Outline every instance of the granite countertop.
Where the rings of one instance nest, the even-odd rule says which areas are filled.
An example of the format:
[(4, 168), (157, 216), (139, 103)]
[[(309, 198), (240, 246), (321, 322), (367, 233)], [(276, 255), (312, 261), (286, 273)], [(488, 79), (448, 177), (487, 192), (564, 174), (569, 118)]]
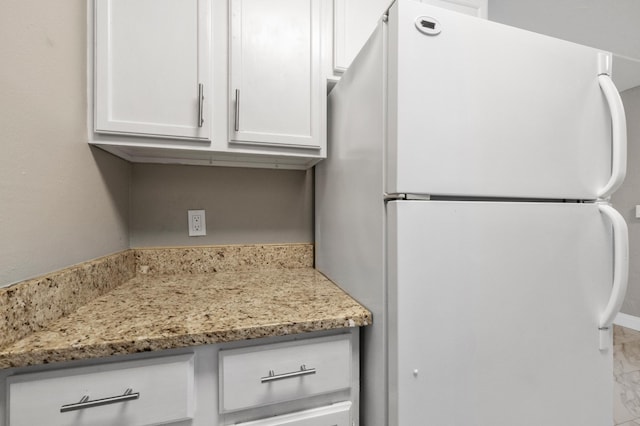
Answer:
[(42, 329), (0, 348), (0, 368), (14, 367), (200, 345), (347, 327), (365, 326), (371, 323), (371, 313), (316, 270), (308, 268), (239, 272), (223, 272), (192, 274), (154, 275), (139, 274), (107, 293), (94, 299), (68, 315), (53, 321)]

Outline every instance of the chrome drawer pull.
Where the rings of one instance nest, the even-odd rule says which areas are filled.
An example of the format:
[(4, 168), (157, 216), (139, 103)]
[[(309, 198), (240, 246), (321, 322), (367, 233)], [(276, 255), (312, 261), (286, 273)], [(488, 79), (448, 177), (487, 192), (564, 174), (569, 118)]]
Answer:
[(79, 410), (83, 409), (111, 404), (129, 401), (138, 399), (140, 396), (140, 392), (133, 393), (132, 388), (127, 388), (123, 395), (93, 400), (89, 400), (89, 395), (84, 395), (78, 403), (67, 404), (62, 406), (60, 409), (60, 413)]
[(301, 366), (299, 371), (290, 372), (276, 375), (274, 371), (272, 370), (269, 371), (269, 375), (261, 378), (261, 383), (265, 383), (280, 380), (289, 378), (316, 374), (316, 368), (307, 368), (305, 364), (301, 365)]

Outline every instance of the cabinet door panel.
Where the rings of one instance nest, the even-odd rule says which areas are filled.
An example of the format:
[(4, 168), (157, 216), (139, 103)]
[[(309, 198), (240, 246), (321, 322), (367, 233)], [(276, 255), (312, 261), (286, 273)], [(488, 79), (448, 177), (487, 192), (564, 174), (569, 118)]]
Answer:
[(319, 149), (320, 77), (320, 2), (316, 0), (231, 0), (230, 85), (229, 108), (231, 142), (287, 146)]
[(341, 402), (330, 406), (294, 413), (246, 423), (240, 423), (236, 426), (349, 426), (350, 422), (350, 416), (351, 402)]
[[(206, 116), (211, 95), (209, 64), (210, 58), (210, 0), (103, 0), (95, 2), (95, 131), (101, 133), (118, 133), (162, 137), (209, 139), (209, 120)], [(201, 84), (204, 98), (200, 99), (199, 90)]]

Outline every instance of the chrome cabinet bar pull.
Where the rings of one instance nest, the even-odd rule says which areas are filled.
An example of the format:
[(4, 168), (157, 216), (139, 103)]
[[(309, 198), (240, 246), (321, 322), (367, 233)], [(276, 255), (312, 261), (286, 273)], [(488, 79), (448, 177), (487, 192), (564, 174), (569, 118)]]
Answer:
[(88, 408), (106, 405), (123, 402), (139, 399), (140, 395), (140, 392), (133, 393), (132, 388), (127, 388), (123, 395), (93, 400), (89, 400), (89, 396), (84, 395), (78, 403), (67, 404), (60, 407), (60, 413), (80, 410)]
[(279, 380), (296, 377), (316, 374), (316, 368), (308, 368), (303, 364), (301, 366), (299, 371), (290, 372), (276, 375), (274, 371), (272, 370), (269, 371), (269, 375), (261, 378), (261, 383), (266, 383)]
[(238, 132), (239, 130), (239, 124), (240, 104), (240, 90), (236, 88), (235, 93), (235, 131)]
[(204, 117), (204, 94), (203, 85), (201, 82), (198, 86), (198, 98), (199, 102), (198, 113), (198, 127), (203, 127), (204, 120), (203, 115)]

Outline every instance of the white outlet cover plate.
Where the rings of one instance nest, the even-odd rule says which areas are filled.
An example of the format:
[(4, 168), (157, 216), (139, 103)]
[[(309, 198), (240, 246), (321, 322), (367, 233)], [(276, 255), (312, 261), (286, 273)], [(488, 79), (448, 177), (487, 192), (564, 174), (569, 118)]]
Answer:
[(189, 236), (206, 236), (206, 225), (205, 210), (188, 210), (188, 224)]

